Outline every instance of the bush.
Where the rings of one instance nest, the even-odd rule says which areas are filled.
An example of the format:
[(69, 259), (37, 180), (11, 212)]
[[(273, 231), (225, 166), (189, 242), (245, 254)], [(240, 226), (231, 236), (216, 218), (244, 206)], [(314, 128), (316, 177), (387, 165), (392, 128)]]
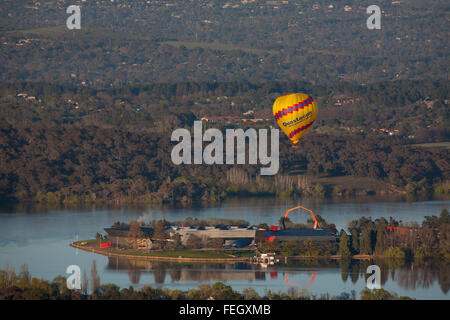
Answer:
[(367, 288), (366, 288), (361, 291), (360, 296), (361, 296), (361, 300), (396, 300), (397, 298), (395, 294), (393, 294), (386, 290), (382, 289), (375, 289), (371, 290)]
[(186, 248), (191, 249), (200, 249), (202, 246), (202, 240), (198, 237), (194, 235), (190, 235), (186, 243)]
[(431, 249), (424, 244), (422, 244), (415, 250), (414, 251), (414, 258), (421, 259), (423, 259), (431, 257), (433, 256)]
[(389, 258), (401, 259), (405, 259), (405, 253), (403, 250), (398, 247), (391, 247), (393, 246), (389, 247), (384, 251), (384, 256), (385, 256)]

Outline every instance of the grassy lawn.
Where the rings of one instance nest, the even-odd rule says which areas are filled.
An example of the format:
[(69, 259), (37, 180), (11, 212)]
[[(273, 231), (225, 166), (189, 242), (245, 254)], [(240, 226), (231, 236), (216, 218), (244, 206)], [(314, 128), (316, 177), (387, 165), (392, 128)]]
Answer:
[[(100, 243), (99, 240), (95, 239), (90, 239), (88, 240), (82, 240), (74, 242), (75, 245), (84, 246), (96, 246)], [(82, 243), (86, 243), (87, 244), (82, 244)]]
[(232, 250), (234, 251), (229, 251), (229, 253), (236, 257), (251, 257), (255, 256), (255, 251), (251, 250)]
[[(111, 252), (116, 254), (125, 255), (141, 256), (164, 257), (176, 258), (180, 257), (185, 258), (225, 259), (236, 258), (253, 257), (255, 254), (254, 250), (244, 249), (241, 250), (237, 249), (233, 250), (207, 249), (199, 249), (195, 250), (191, 249), (175, 250), (142, 251), (140, 250), (117, 250), (113, 248)], [(72, 243), (75, 245), (87, 247), (94, 247), (97, 249), (103, 250), (97, 245), (100, 243), (98, 239), (90, 239), (88, 240), (82, 240)], [(105, 250), (109, 251), (110, 247)], [(101, 242), (105, 243), (105, 239)]]
[(410, 146), (413, 146), (417, 147), (432, 148), (437, 148), (450, 149), (450, 142), (435, 142), (437, 143), (432, 143), (414, 144)]
[(177, 47), (184, 46), (188, 49), (192, 49), (199, 48), (214, 50), (223, 51), (229, 51), (236, 50), (245, 52), (253, 54), (260, 54), (271, 53), (270, 51), (261, 49), (247, 48), (233, 45), (216, 43), (202, 42), (180, 41), (166, 41), (160, 43), (165, 44)]
[(318, 177), (307, 177), (314, 183), (319, 183), (333, 186), (340, 185), (352, 188), (360, 189), (371, 188), (377, 188), (375, 189), (383, 188), (387, 185), (384, 182), (376, 179), (366, 177), (346, 176), (320, 176)]
[(46, 37), (57, 37), (55, 38), (63, 37), (67, 38), (77, 36), (91, 37), (96, 38), (124, 38), (136, 40), (151, 40), (150, 38), (143, 35), (129, 34), (122, 33), (104, 29), (85, 27), (79, 30), (70, 30), (65, 26), (57, 26), (53, 27), (49, 27), (18, 30), (7, 31), (6, 33), (19, 33), (32, 36), (32, 35)]
[(137, 251), (114, 251), (114, 253), (126, 255), (145, 256), (164, 257), (179, 258), (177, 257), (188, 258), (195, 258), (218, 259), (225, 259), (234, 258), (235, 256), (221, 250), (185, 250), (163, 251), (141, 251), (135, 250)]
[[(99, 38), (125, 38), (135, 40), (145, 40), (152, 41), (152, 38), (145, 35), (135, 34), (127, 34), (103, 29), (84, 27), (80, 30), (70, 30), (65, 26), (61, 26), (16, 30), (8, 31), (5, 33), (21, 33), (25, 35), (31, 35), (47, 37), (72, 37), (76, 34), (80, 36)], [(199, 48), (222, 51), (229, 51), (236, 50), (252, 54), (265, 54), (269, 53), (272, 54), (276, 52), (267, 50), (243, 47), (227, 44), (204, 42), (180, 41), (163, 41), (158, 43), (162, 45), (166, 44), (171, 46), (178, 47), (185, 46), (188, 50)]]

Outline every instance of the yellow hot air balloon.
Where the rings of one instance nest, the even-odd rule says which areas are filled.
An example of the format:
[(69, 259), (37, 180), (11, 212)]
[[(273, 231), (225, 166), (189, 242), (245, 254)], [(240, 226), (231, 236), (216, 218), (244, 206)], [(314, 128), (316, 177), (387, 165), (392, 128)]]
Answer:
[(279, 126), (283, 131), (295, 145), (300, 139), (307, 132), (314, 122), (316, 118), (318, 110), (316, 103), (310, 95), (302, 93), (295, 93), (281, 96), (276, 99), (273, 105), (273, 114)]

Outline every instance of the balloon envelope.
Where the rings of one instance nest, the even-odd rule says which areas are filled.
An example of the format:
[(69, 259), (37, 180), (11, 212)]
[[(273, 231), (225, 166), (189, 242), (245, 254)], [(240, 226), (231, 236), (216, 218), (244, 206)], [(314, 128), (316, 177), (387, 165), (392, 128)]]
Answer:
[(293, 143), (296, 144), (300, 139), (309, 129), (315, 121), (318, 111), (316, 103), (310, 95), (302, 93), (295, 93), (281, 96), (276, 99), (273, 105), (273, 112), (275, 119), (280, 127)]

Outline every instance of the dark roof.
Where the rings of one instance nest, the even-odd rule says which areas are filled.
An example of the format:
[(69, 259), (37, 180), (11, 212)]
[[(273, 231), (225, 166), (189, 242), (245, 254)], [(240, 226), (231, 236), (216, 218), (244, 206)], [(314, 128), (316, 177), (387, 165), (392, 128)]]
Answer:
[(289, 229), (274, 231), (266, 230), (266, 237), (270, 237), (273, 236), (277, 237), (290, 236), (294, 237), (297, 236), (303, 236), (301, 237), (310, 236), (334, 236), (334, 235), (330, 230), (322, 229), (316, 229), (304, 228), (302, 229)]
[(235, 240), (231, 245), (232, 247), (241, 248), (248, 246), (252, 241), (251, 239), (237, 239), (239, 240)]
[[(127, 226), (113, 227), (109, 228), (105, 228), (105, 230), (107, 229), (121, 231), (128, 231), (130, 230), (130, 226), (129, 225)], [(154, 232), (154, 229), (151, 227), (141, 226), (140, 228), (142, 232), (146, 232), (146, 233), (150, 232)]]

